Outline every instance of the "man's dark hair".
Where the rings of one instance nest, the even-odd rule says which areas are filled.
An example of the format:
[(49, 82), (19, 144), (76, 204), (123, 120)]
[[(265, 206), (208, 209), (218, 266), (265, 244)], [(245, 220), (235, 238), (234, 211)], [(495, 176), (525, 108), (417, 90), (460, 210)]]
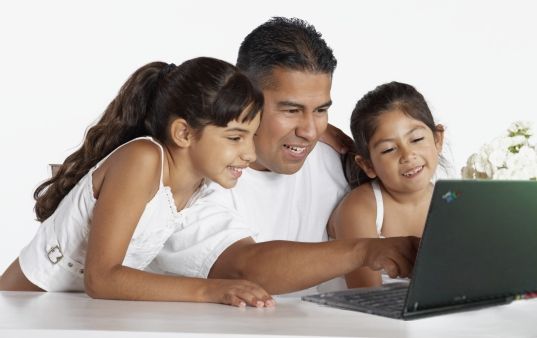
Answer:
[(274, 17), (256, 28), (245, 38), (240, 47), (237, 62), (237, 67), (248, 75), (257, 86), (264, 86), (267, 82), (267, 78), (275, 67), (281, 67), (286, 69), (319, 73), (327, 73), (332, 75), (336, 67), (337, 63), (332, 50), (326, 43), (314, 26), (301, 19), (295, 18)]

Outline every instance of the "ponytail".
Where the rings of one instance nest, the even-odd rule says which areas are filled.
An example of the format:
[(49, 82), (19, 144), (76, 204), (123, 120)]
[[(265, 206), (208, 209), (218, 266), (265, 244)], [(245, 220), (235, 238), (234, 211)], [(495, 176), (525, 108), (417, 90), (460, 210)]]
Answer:
[(36, 219), (42, 222), (53, 214), (60, 202), (83, 176), (102, 159), (122, 144), (141, 136), (150, 136), (164, 144), (168, 141), (168, 125), (173, 118), (183, 118), (195, 131), (200, 131), (207, 125), (225, 126), (232, 120), (238, 120), (245, 111), (245, 120), (252, 120), (260, 112), (263, 105), (263, 95), (236, 67), (224, 61), (206, 57), (201, 57), (186, 61), (179, 66), (158, 62), (147, 64), (135, 72), (121, 88), (116, 98), (111, 102), (98, 122), (88, 130), (82, 146), (67, 158), (53, 177), (40, 185), (34, 192)]
[(81, 147), (66, 158), (56, 174), (50, 179), (38, 186), (34, 193), (34, 198), (36, 202), (34, 209), (38, 220), (41, 222), (51, 216), (63, 198), (85, 174), (103, 158), (119, 146), (133, 139), (147, 134), (145, 121), (151, 109), (152, 101), (158, 86), (160, 71), (167, 68), (166, 64), (161, 62), (153, 62), (136, 71), (121, 88), (117, 96), (108, 106), (99, 121), (87, 131), (85, 138)]

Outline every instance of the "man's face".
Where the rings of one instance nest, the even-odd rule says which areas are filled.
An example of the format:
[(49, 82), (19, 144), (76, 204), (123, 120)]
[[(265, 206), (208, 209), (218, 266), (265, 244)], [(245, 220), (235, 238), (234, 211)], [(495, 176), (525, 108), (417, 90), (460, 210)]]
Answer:
[(257, 159), (250, 167), (257, 170), (266, 170), (284, 174), (293, 174), (301, 168), (306, 158), (327, 126), (328, 118), (327, 114), (331, 101), (330, 95), (331, 85), (331, 74), (291, 70), (279, 68), (275, 68), (270, 77), (270, 85), (263, 87), (264, 101), (263, 114), (259, 128), (254, 137)]

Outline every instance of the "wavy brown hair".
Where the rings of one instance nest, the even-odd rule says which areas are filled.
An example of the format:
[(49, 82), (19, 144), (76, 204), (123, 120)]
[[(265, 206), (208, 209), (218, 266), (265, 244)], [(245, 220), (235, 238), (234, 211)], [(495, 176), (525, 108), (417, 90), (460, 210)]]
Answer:
[(207, 125), (226, 126), (231, 120), (236, 120), (245, 112), (243, 121), (251, 121), (261, 111), (263, 103), (262, 93), (251, 84), (248, 78), (227, 62), (207, 57), (200, 57), (185, 62), (178, 66), (161, 62), (150, 63), (136, 70), (121, 88), (117, 96), (108, 106), (99, 120), (87, 130), (82, 146), (66, 158), (55, 175), (38, 186), (34, 193), (36, 203), (34, 208), (38, 221), (43, 221), (52, 215), (61, 201), (81, 178), (102, 159), (119, 146), (135, 138), (142, 136), (150, 136), (164, 144), (168, 141), (168, 127), (173, 118), (183, 118), (198, 133)]

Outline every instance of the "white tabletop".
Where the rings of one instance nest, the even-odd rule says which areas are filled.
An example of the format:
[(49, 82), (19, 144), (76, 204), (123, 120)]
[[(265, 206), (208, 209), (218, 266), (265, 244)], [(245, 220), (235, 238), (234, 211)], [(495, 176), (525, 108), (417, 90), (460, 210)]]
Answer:
[(496, 307), (407, 321), (391, 319), (350, 311), (336, 309), (302, 301), (298, 298), (276, 297), (277, 308), (237, 308), (225, 305), (169, 302), (146, 302), (95, 300), (82, 293), (0, 292), (0, 337), (37, 337), (41, 338), (54, 337), (168, 337), (230, 337), (234, 336), (281, 337), (313, 336), (334, 337), (533, 337), (537, 337), (537, 300), (523, 300)]

